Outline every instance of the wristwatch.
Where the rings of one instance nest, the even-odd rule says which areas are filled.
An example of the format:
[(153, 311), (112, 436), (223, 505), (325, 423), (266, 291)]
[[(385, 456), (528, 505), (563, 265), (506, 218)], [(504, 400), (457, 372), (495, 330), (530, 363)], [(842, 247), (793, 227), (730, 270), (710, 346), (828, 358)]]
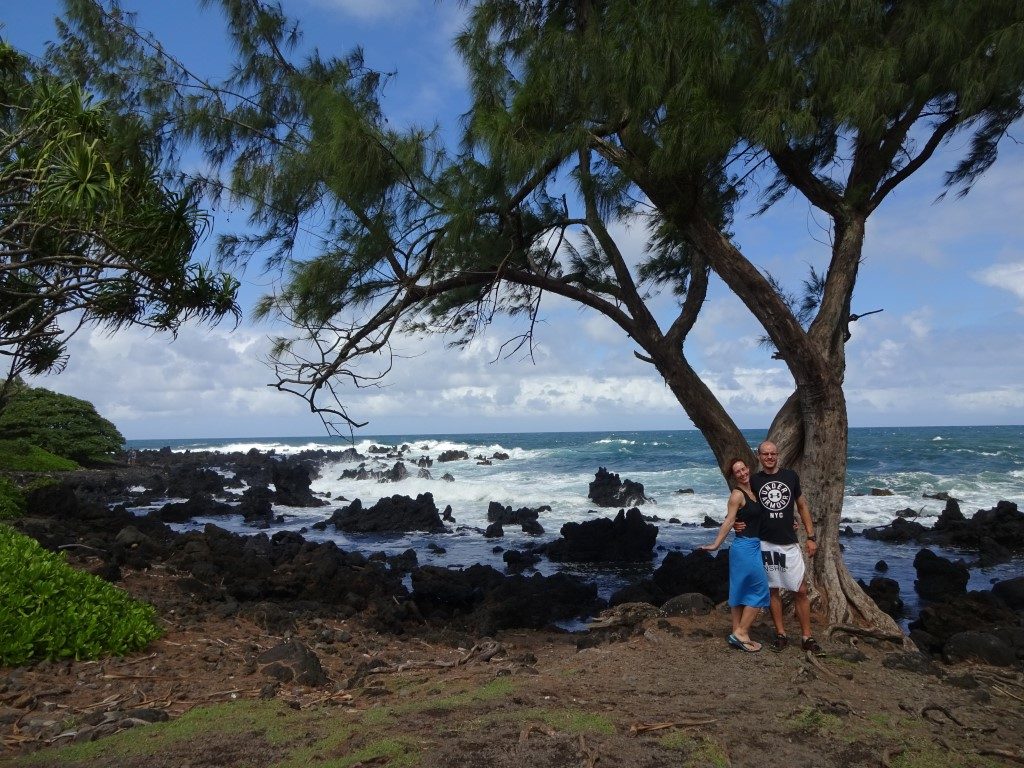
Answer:
[(812, 534), (813, 535), (808, 535), (805, 540), (816, 542), (816, 536)]

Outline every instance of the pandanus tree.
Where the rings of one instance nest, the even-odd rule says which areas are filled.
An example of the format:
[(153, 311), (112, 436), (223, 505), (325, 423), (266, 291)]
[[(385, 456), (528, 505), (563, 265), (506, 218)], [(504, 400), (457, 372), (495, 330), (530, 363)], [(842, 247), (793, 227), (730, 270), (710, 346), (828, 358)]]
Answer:
[[(89, 96), (82, 87), (33, 65), (0, 40), (0, 353), (9, 361), (2, 392), (22, 374), (35, 375), (63, 370), (68, 340), (85, 325), (94, 324), (114, 330), (131, 325), (174, 332), (188, 318), (212, 321), (236, 312), (237, 279), (191, 260), (206, 224), (195, 194), (166, 186), (141, 120), (116, 114)], [(7, 398), (0, 396), (0, 410)]]
[[(206, 82), (166, 55), (157, 40), (138, 33), (119, 7), (76, 0), (64, 40), (65, 59), (129, 108), (144, 101), (156, 121), (174, 122), (178, 138), (204, 147), (213, 170), (204, 180), (209, 191), (229, 192), (252, 207), (250, 232), (222, 240), (225, 257), (245, 260), (266, 249), (285, 268), (285, 281), (260, 307), (291, 327), (273, 349), (278, 388), (300, 394), (330, 425), (352, 425), (342, 386), (372, 383), (388, 371), (390, 342), (399, 334), (440, 332), (463, 344), (502, 313), (523, 318), (523, 333), (508, 343), (530, 345), (545, 295), (562, 297), (602, 314), (624, 330), (638, 357), (656, 369), (718, 458), (753, 456), (734, 420), (687, 360), (685, 343), (705, 301), (710, 278), (720, 279), (744, 304), (792, 375), (794, 388), (769, 429), (786, 465), (800, 469), (819, 535), (811, 576), (828, 621), (896, 629), (853, 580), (843, 563), (838, 537), (845, 482), (848, 422), (843, 386), (854, 294), (869, 216), (955, 134), (966, 147), (945, 178), (961, 194), (996, 160), (998, 145), (1022, 114), (1024, 10), (1015, 2), (666, 2), (655, 0), (478, 0), (468, 3), (467, 25), (454, 42), (468, 67), (472, 99), (460, 147), (450, 150), (434, 132), (390, 126), (378, 102), (380, 79), (355, 54), (346, 58), (294, 57), (295, 30), (278, 8), (247, 0), (221, 0), (238, 53), (235, 75), (226, 83)], [(810, 278), (808, 296), (799, 305), (729, 237), (736, 202), (751, 196), (762, 212), (790, 193), (800, 196), (830, 222), (825, 266)], [(620, 221), (640, 223), (649, 236), (644, 254), (624, 253), (611, 233)], [(676, 298), (669, 316), (651, 298), (661, 292)], [(297, 258), (296, 242), (321, 245), (314, 257)]]

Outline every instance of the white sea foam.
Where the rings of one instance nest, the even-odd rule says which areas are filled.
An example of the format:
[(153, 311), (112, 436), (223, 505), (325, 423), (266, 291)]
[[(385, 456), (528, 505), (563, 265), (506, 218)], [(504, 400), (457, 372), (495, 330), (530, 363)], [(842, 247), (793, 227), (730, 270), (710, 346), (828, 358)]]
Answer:
[(940, 436), (937, 436), (932, 438), (932, 441), (942, 441), (945, 439), (944, 438)]
[(631, 445), (636, 445), (637, 441), (633, 440), (614, 438), (605, 438), (600, 440), (594, 441), (594, 444), (608, 444)]
[(274, 441), (240, 441), (214, 446), (201, 444), (189, 446), (181, 446), (171, 449), (175, 453), (182, 453), (192, 451), (207, 451), (215, 453), (245, 453), (253, 449), (266, 453), (274, 453), (284, 455), (289, 455), (309, 450), (342, 450), (337, 444), (311, 441), (300, 445), (296, 445)]

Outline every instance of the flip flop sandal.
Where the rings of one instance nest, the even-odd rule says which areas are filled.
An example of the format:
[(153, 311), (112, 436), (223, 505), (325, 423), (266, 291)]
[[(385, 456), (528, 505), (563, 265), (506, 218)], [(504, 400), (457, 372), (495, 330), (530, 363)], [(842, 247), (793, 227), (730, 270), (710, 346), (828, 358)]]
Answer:
[(729, 645), (738, 650), (748, 653), (755, 653), (760, 651), (761, 647), (751, 647), (757, 645), (751, 641), (742, 641), (734, 635), (730, 634), (727, 639)]

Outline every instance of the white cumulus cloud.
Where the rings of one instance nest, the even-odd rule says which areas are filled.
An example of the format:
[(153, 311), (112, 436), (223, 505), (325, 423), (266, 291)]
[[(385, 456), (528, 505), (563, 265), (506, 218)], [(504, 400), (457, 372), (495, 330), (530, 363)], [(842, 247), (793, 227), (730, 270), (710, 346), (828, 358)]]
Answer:
[(1024, 261), (995, 264), (973, 275), (980, 283), (1011, 292), (1024, 303)]

